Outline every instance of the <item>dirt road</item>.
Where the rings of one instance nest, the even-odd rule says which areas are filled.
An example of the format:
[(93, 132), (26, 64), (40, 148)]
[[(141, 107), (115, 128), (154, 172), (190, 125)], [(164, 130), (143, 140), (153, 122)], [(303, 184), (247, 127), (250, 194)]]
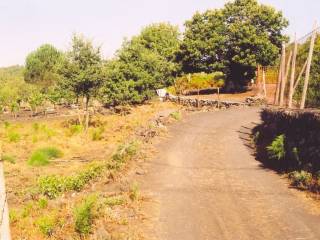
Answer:
[(249, 128), (259, 121), (258, 109), (234, 109), (216, 112), (200, 113), (188, 116), (182, 121), (170, 127), (168, 139), (161, 141), (157, 147), (159, 151), (153, 160), (148, 163), (146, 175), (140, 177), (141, 187), (145, 194), (155, 199), (158, 211), (154, 216), (150, 234), (161, 240), (243, 240), (250, 239), (255, 240), (320, 239), (320, 217), (318, 209), (311, 200), (304, 198), (304, 194), (288, 187), (285, 179), (270, 170), (263, 169), (255, 159), (247, 146)]

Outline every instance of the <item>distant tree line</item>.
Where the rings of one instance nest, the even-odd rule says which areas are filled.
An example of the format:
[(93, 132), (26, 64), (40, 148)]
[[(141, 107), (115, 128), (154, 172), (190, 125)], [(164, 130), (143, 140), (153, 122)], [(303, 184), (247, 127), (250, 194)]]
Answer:
[(156, 89), (168, 87), (173, 85), (187, 74), (195, 74), (199, 73), (210, 74), (221, 71), (225, 76), (227, 87), (231, 89), (240, 89), (248, 83), (254, 76), (257, 65), (272, 65), (278, 58), (282, 41), (288, 39), (282, 33), (283, 29), (287, 27), (288, 22), (280, 12), (271, 7), (261, 4), (256, 0), (237, 0), (227, 3), (222, 9), (209, 10), (203, 13), (197, 12), (190, 20), (186, 21), (184, 33), (180, 33), (178, 27), (165, 23), (152, 24), (142, 29), (141, 33), (129, 40), (125, 40), (122, 46), (111, 60), (102, 59), (100, 47), (94, 46), (92, 42), (81, 35), (74, 35), (70, 49), (65, 53), (48, 44), (43, 45), (27, 56), (23, 75), (25, 82), (18, 80), (26, 86), (21, 89), (31, 89), (25, 98), (17, 97), (16, 100), (26, 100), (35, 104), (39, 104), (45, 99), (55, 103), (73, 101), (82, 98), (86, 100), (86, 109), (92, 99), (97, 99), (105, 105), (114, 106), (121, 104), (135, 104), (144, 102), (154, 96)]

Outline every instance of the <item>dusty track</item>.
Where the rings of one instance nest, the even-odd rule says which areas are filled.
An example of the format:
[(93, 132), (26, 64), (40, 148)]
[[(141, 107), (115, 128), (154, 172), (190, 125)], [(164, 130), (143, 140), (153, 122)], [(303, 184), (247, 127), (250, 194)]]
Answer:
[(320, 215), (317, 207), (313, 208), (312, 201), (302, 197), (305, 195), (289, 188), (284, 178), (269, 170), (263, 169), (256, 160), (247, 146), (249, 128), (259, 121), (258, 110), (247, 108), (205, 113), (198, 113), (187, 117), (182, 121), (170, 127), (169, 132), (170, 137), (157, 145), (158, 153), (147, 165), (147, 174), (138, 178), (145, 194), (155, 199), (157, 212), (153, 217), (153, 225), (149, 234), (160, 240), (226, 240), (243, 240), (250, 239), (254, 240), (315, 239), (320, 239)]

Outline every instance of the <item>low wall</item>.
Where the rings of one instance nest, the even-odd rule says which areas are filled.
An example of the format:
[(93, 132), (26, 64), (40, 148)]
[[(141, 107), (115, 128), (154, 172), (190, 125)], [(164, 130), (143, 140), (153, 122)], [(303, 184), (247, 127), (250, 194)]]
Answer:
[(244, 106), (250, 106), (250, 104), (242, 102), (230, 101), (207, 100), (201, 99), (200, 100), (192, 98), (185, 97), (169, 96), (168, 99), (169, 100), (176, 103), (180, 104), (184, 106), (191, 107), (200, 107), (219, 108), (226, 108)]

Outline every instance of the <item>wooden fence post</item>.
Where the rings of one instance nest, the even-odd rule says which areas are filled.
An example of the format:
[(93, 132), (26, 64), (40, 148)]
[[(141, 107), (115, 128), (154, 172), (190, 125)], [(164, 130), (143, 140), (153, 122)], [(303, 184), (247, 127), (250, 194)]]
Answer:
[(263, 91), (263, 95), (266, 99), (267, 95), (266, 84), (266, 73), (265, 71), (266, 71), (265, 69), (267, 68), (263, 67), (262, 68), (262, 81)]
[(277, 85), (275, 98), (274, 102), (274, 106), (275, 105), (279, 104), (280, 92), (282, 82), (283, 71), (284, 70), (283, 67), (285, 60), (285, 42), (283, 42), (282, 45), (281, 59), (280, 60), (279, 72)]
[(294, 91), (293, 92), (294, 88), (295, 75), (296, 61), (298, 48), (298, 44), (297, 39), (295, 34), (295, 39), (293, 55), (291, 70), (290, 84), (289, 89), (289, 96), (288, 107), (291, 108), (292, 108), (293, 95)]
[(308, 87), (309, 83), (310, 73), (312, 61), (314, 48), (316, 36), (317, 34), (316, 30), (317, 28), (317, 24), (315, 24), (314, 31), (311, 38), (309, 53), (307, 62), (306, 73), (304, 84), (301, 101), (300, 108), (300, 109), (304, 109), (305, 108), (305, 104), (306, 100)]
[(285, 90), (288, 76), (290, 68), (290, 65), (292, 56), (292, 52), (291, 50), (288, 58), (287, 63), (288, 64), (284, 64), (285, 68), (283, 71), (284, 74), (285, 72), (285, 75), (283, 77), (281, 86), (280, 101), (280, 107), (283, 107), (284, 103), (285, 94)]

